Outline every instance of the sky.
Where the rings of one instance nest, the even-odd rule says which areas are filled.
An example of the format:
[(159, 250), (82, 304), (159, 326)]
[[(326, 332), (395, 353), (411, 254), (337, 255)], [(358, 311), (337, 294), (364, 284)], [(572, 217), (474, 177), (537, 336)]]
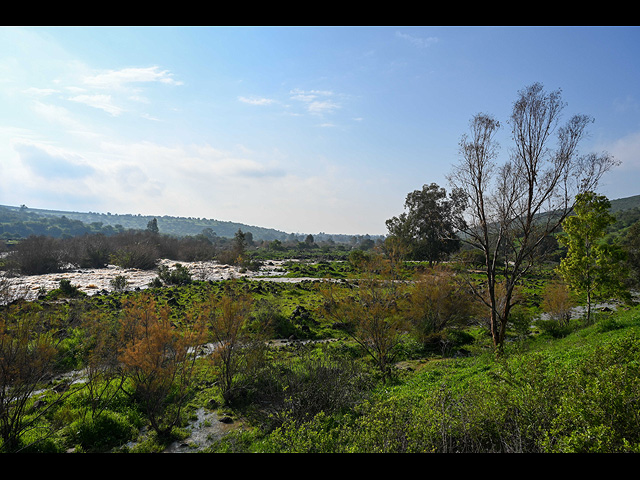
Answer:
[[(603, 178), (599, 192), (613, 199), (640, 194), (640, 27), (435, 27), (427, 26), (331, 27), (0, 27), (0, 204), (70, 211), (209, 218), (277, 229), (290, 233), (387, 234), (385, 220), (403, 213), (406, 194), (432, 182), (450, 191), (447, 176), (458, 159), (458, 144), (474, 115), (487, 112), (505, 125), (518, 92), (538, 81), (548, 91), (561, 90), (566, 106), (562, 119), (585, 113), (595, 118), (581, 152), (609, 152), (621, 164)], [(500, 138), (502, 160), (508, 156), (510, 141), (508, 128), (501, 129)]]

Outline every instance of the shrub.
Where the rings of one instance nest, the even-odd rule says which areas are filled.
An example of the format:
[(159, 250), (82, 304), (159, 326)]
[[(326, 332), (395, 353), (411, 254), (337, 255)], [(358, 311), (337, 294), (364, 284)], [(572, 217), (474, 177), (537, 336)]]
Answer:
[(429, 347), (433, 345), (433, 340), (438, 337), (440, 332), (446, 328), (467, 325), (473, 313), (473, 303), (469, 292), (463, 288), (457, 283), (453, 272), (444, 268), (434, 268), (427, 274), (422, 275), (410, 289), (403, 306), (407, 316), (413, 325), (418, 341)]
[(526, 337), (530, 332), (531, 326), (533, 321), (533, 317), (530, 311), (524, 307), (520, 305), (515, 305), (511, 310), (509, 318), (509, 321), (515, 330), (518, 336), (522, 337)]
[(372, 385), (372, 378), (360, 365), (357, 360), (341, 355), (330, 348), (322, 348), (319, 354), (305, 348), (295, 360), (283, 360), (271, 363), (254, 377), (252, 387), (252, 403), (261, 407), (253, 410), (252, 416), (264, 430), (271, 430), (291, 421), (299, 425), (321, 413), (329, 415), (348, 409), (364, 399), (364, 395)]
[(10, 254), (8, 261), (10, 267), (17, 269), (23, 274), (28, 275), (55, 273), (61, 271), (64, 261), (62, 251), (60, 247), (60, 241), (51, 237), (39, 236), (31, 236), (26, 239), (19, 242), (15, 251)]
[(422, 337), (422, 345), (425, 351), (430, 352), (437, 352), (443, 355), (443, 356), (448, 355), (453, 351), (459, 350), (460, 348), (473, 342), (475, 337), (463, 330), (453, 329), (446, 329), (441, 331), (432, 333)]
[(59, 288), (62, 294), (66, 296), (72, 297), (76, 296), (80, 293), (77, 286), (71, 284), (71, 281), (67, 279), (61, 279), (59, 284)]
[(76, 421), (69, 427), (70, 437), (69, 439), (72, 444), (81, 446), (83, 451), (94, 452), (103, 452), (120, 445), (133, 438), (134, 430), (126, 416), (107, 410), (99, 416)]
[(541, 306), (544, 312), (548, 314), (552, 319), (564, 326), (568, 325), (572, 313), (572, 309), (577, 305), (567, 285), (563, 283), (555, 282), (550, 282), (545, 288), (543, 294), (543, 298)]
[(557, 407), (557, 411), (545, 445), (548, 451), (555, 452), (597, 453), (636, 452), (640, 451), (640, 416), (638, 412), (638, 399), (640, 395), (640, 340), (636, 334), (627, 334), (618, 339), (599, 346), (573, 369), (567, 372), (561, 401)]
[(114, 291), (120, 292), (126, 290), (126, 289), (128, 285), (128, 281), (126, 277), (122, 275), (117, 275), (117, 276), (112, 279), (111, 278), (110, 284)]
[(538, 319), (535, 324), (540, 328), (542, 332), (547, 334), (554, 338), (562, 338), (567, 336), (574, 330), (574, 326), (570, 322), (564, 323), (559, 322), (554, 319)]
[(251, 330), (258, 332), (265, 332), (266, 335), (278, 338), (288, 338), (296, 332), (296, 328), (290, 320), (275, 303), (266, 299), (259, 299), (256, 303), (251, 316)]
[(115, 265), (125, 268), (135, 268), (145, 270), (149, 270), (154, 269), (158, 259), (157, 251), (153, 247), (142, 245), (131, 245), (118, 250), (114, 254), (110, 255), (110, 262)]
[(104, 268), (108, 263), (112, 251), (109, 239), (102, 234), (90, 235), (86, 234), (79, 237), (66, 238), (61, 241), (69, 262), (83, 268)]
[(161, 265), (158, 269), (158, 278), (167, 285), (185, 285), (191, 283), (192, 279), (191, 274), (187, 268), (181, 264), (177, 263), (173, 269), (171, 269), (165, 265)]
[(59, 287), (49, 292), (46, 296), (47, 299), (68, 298), (75, 298), (83, 296), (86, 296), (86, 293), (82, 292), (77, 285), (72, 285), (70, 280), (66, 279), (61, 279), (59, 283)]

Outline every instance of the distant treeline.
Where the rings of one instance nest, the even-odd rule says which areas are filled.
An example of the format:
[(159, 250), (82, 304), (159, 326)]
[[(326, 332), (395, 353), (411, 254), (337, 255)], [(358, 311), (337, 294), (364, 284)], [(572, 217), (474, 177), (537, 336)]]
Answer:
[(61, 238), (78, 236), (88, 234), (94, 234), (113, 235), (127, 230), (121, 225), (105, 225), (99, 222), (85, 223), (76, 219), (71, 219), (65, 216), (54, 217), (42, 216), (23, 207), (16, 210), (0, 206), (0, 238), (6, 241), (23, 239), (32, 236), (48, 236), (54, 238)]
[[(304, 241), (308, 234), (288, 233), (278, 230), (233, 222), (193, 217), (151, 216), (128, 214), (120, 214), (85, 212), (70, 212), (29, 208), (24, 205), (20, 207), (0, 206), (0, 239), (7, 241), (24, 239), (32, 235), (42, 235), (61, 238), (100, 233), (108, 236), (121, 233), (128, 230), (145, 230), (149, 222), (156, 219), (160, 234), (177, 236), (194, 236), (203, 234), (209, 238), (218, 237), (233, 238), (238, 230), (250, 233), (256, 241), (269, 241), (278, 240), (282, 242)], [(314, 235), (316, 242), (355, 243), (370, 237), (366, 235), (328, 234), (321, 232)], [(371, 236), (374, 240), (379, 236)]]
[(251, 233), (238, 230), (233, 238), (200, 235), (180, 237), (158, 233), (155, 222), (151, 221), (146, 230), (127, 230), (109, 235), (94, 233), (58, 238), (45, 235), (33, 235), (0, 248), (0, 269), (18, 274), (29, 275), (54, 273), (75, 268), (102, 268), (108, 265), (148, 270), (156, 268), (160, 259), (168, 259), (180, 262), (211, 261), (236, 265), (249, 269), (257, 269), (264, 260), (278, 258), (296, 258), (310, 260), (346, 259), (352, 250), (367, 251), (378, 244), (367, 238), (349, 243), (316, 242), (312, 235), (307, 235), (304, 241), (255, 241)]
[(101, 268), (110, 264), (128, 268), (151, 269), (156, 267), (158, 260), (165, 258), (183, 262), (215, 259), (218, 254), (226, 249), (230, 239), (215, 244), (204, 237), (175, 237), (154, 233), (150, 231), (138, 231), (130, 230), (108, 236), (100, 233), (72, 237), (58, 238), (41, 235), (33, 235), (20, 241), (4, 254), (0, 262), (3, 269), (26, 275), (53, 273), (73, 268)]

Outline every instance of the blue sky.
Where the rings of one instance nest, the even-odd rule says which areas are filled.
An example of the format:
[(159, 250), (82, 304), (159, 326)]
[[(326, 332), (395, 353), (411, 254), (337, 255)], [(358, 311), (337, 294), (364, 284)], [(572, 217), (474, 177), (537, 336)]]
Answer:
[[(0, 28), (0, 204), (64, 210), (214, 218), (302, 233), (386, 234), (385, 220), (402, 212), (406, 194), (432, 181), (450, 190), (445, 177), (458, 158), (458, 141), (475, 113), (490, 113), (505, 124), (518, 91), (537, 81), (548, 90), (562, 89), (566, 118), (579, 112), (596, 118), (582, 151), (607, 151), (623, 163), (603, 179), (600, 191), (611, 199), (640, 194), (640, 29), (636, 27), (381, 27), (6, 27)], [(510, 145), (507, 128), (501, 134), (502, 155), (507, 156)]]

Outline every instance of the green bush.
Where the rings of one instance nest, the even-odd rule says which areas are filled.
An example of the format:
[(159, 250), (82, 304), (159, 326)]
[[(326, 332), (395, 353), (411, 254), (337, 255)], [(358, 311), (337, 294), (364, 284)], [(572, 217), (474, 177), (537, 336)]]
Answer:
[(262, 406), (252, 411), (252, 419), (265, 430), (272, 430), (288, 423), (302, 424), (321, 413), (329, 415), (347, 410), (364, 398), (365, 394), (372, 387), (372, 378), (356, 360), (344, 356), (328, 347), (323, 347), (318, 350), (302, 349), (294, 359), (273, 362), (263, 368), (253, 379), (251, 387), (252, 404)]
[(188, 268), (177, 262), (172, 270), (165, 265), (158, 266), (158, 277), (165, 285), (185, 285), (191, 283), (192, 279), (191, 273), (189, 272)]
[(74, 298), (83, 297), (87, 295), (87, 294), (81, 291), (78, 286), (72, 285), (70, 280), (66, 279), (61, 279), (59, 283), (59, 287), (51, 291), (46, 295), (46, 299), (51, 300), (62, 298)]
[(445, 329), (445, 330), (425, 336), (424, 341), (424, 347), (426, 351), (440, 353), (444, 355), (448, 355), (452, 352), (458, 350), (464, 346), (474, 342), (474, 337), (466, 331), (457, 329)]
[(267, 452), (346, 452), (379, 453), (424, 452), (511, 453), (591, 453), (640, 452), (640, 341), (636, 334), (627, 334), (592, 349), (585, 347), (577, 354), (573, 349), (569, 357), (539, 353), (518, 355), (483, 368), (476, 359), (473, 366), (457, 361), (447, 363), (449, 372), (461, 371), (456, 375), (442, 376), (442, 368), (414, 376), (408, 383), (353, 406), (350, 414), (313, 416), (302, 422), (293, 422), (290, 417), (268, 436), (261, 446)]
[(547, 334), (556, 339), (565, 337), (574, 331), (575, 327), (571, 322), (567, 323), (563, 323), (558, 321), (554, 319), (538, 319), (536, 322), (536, 326), (538, 326), (543, 333)]
[(257, 332), (263, 332), (270, 337), (279, 338), (288, 338), (296, 332), (296, 328), (287, 316), (283, 313), (281, 308), (274, 302), (267, 299), (259, 299), (256, 303), (251, 316), (251, 330)]
[(128, 285), (128, 281), (126, 277), (122, 275), (118, 275), (111, 279), (110, 284), (113, 290), (117, 292), (120, 292), (125, 291)]
[(83, 451), (96, 452), (104, 452), (119, 446), (133, 438), (135, 431), (126, 416), (112, 411), (106, 411), (96, 417), (77, 421), (70, 425), (68, 429), (69, 433), (69, 442), (74, 445), (80, 446)]
[(594, 352), (565, 373), (566, 382), (563, 386), (564, 392), (557, 407), (554, 421), (547, 435), (545, 447), (552, 452), (603, 453), (628, 452), (640, 452), (640, 357), (640, 340), (636, 334), (628, 334), (597, 347)]

